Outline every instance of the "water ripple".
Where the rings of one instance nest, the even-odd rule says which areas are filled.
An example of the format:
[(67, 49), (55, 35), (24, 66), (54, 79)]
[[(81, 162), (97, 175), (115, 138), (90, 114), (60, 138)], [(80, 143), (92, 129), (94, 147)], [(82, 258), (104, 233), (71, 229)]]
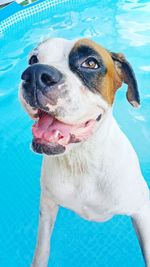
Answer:
[(119, 9), (119, 11), (116, 17), (118, 32), (120, 36), (120, 38), (127, 41), (129, 45), (134, 46), (144, 46), (150, 44), (150, 22), (149, 18), (150, 14), (150, 3), (145, 2), (141, 4), (136, 1), (135, 0), (132, 4), (131, 2), (127, 4), (126, 1), (121, 1), (122, 5), (120, 3), (119, 8), (120, 10), (121, 8), (121, 13)]

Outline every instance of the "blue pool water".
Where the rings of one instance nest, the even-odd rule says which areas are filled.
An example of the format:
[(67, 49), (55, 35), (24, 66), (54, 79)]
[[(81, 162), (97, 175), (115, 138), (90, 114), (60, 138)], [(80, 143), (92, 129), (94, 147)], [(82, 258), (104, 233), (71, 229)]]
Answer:
[[(141, 98), (141, 109), (134, 110), (125, 99), (125, 86), (118, 91), (114, 106), (114, 114), (120, 126), (130, 139), (138, 154), (143, 174), (150, 186), (150, 59), (149, 55), (150, 47), (150, 5), (149, 1), (122, 0), (118, 1), (80, 1), (76, 0), (68, 4), (57, 5), (57, 8), (48, 9), (37, 15), (32, 20), (29, 18), (19, 23), (16, 23), (0, 36), (0, 157), (0, 267), (26, 267), (30, 265), (34, 249), (37, 232), (40, 188), (40, 168), (42, 157), (33, 153), (29, 147), (31, 140), (31, 128), (32, 122), (20, 106), (17, 96), (21, 73), (27, 65), (27, 55), (37, 43), (48, 37), (61, 37), (71, 39), (83, 37), (89, 37), (115, 52), (123, 52), (131, 63), (137, 76)], [(58, 215), (52, 238), (51, 254), (49, 267), (90, 267), (145, 267), (136, 237), (131, 225), (130, 218), (118, 216), (107, 222), (99, 224), (85, 221), (71, 211), (61, 208)]]

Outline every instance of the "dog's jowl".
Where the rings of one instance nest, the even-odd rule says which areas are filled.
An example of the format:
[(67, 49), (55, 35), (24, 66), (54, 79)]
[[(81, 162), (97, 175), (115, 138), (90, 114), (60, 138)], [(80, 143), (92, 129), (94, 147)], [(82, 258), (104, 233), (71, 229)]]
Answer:
[(33, 136), (32, 147), (34, 151), (44, 155), (41, 179), (41, 190), (40, 213), (39, 230), (37, 244), (33, 260), (32, 267), (44, 267), (48, 265), (50, 238), (59, 206), (63, 206), (74, 211), (84, 218), (92, 221), (103, 222), (118, 214), (131, 216), (141, 247), (146, 266), (150, 267), (150, 209), (149, 190), (142, 176), (137, 156), (131, 144), (119, 127), (112, 114), (112, 108), (116, 92), (123, 84), (127, 83), (127, 99), (133, 107), (138, 107), (140, 103), (138, 88), (134, 72), (130, 64), (122, 54), (110, 52), (101, 46), (88, 39), (83, 39), (72, 41), (61, 39), (48, 39), (39, 45), (29, 56), (29, 66), (23, 71), (19, 93), (19, 97), (28, 114), (35, 120), (32, 130)]

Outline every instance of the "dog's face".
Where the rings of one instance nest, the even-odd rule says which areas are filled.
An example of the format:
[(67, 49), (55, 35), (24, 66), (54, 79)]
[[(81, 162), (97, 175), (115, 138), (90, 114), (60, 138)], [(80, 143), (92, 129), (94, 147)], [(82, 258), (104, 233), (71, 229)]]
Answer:
[(139, 97), (136, 80), (133, 71), (131, 67), (122, 54), (117, 54), (109, 52), (99, 45), (88, 39), (81, 39), (77, 41), (73, 41), (57, 39), (49, 39), (40, 44), (29, 56), (29, 65), (22, 75), (22, 80), (19, 93), (20, 99), (23, 105), (31, 117), (37, 121), (33, 126), (33, 140), (32, 144), (33, 150), (39, 153), (44, 153), (50, 155), (54, 155), (63, 153), (74, 144), (86, 140), (95, 130), (101, 122), (107, 112), (111, 107), (113, 103), (116, 91), (124, 82), (128, 84), (127, 97), (128, 101), (134, 106), (138, 106), (139, 102)]

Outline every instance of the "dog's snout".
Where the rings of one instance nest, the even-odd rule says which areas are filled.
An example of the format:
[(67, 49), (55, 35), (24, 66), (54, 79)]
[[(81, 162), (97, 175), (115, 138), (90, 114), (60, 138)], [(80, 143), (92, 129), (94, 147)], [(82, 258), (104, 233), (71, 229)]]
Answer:
[(36, 86), (40, 89), (44, 89), (45, 87), (49, 87), (55, 85), (57, 85), (62, 78), (62, 75), (60, 71), (55, 68), (54, 67), (42, 64), (36, 64), (29, 66), (22, 74), (21, 79), (26, 82), (30, 84), (35, 88)]

